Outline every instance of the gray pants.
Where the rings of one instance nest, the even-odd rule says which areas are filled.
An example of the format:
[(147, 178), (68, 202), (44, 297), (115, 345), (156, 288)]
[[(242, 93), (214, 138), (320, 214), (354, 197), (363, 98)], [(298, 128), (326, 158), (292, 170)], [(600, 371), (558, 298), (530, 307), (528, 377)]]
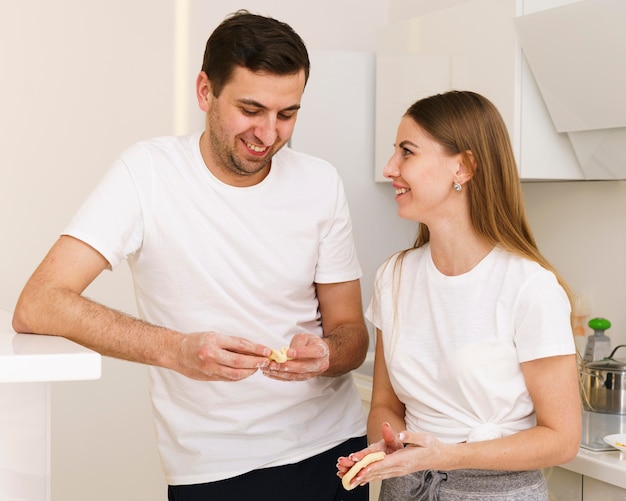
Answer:
[(541, 470), (515, 472), (511, 471), (479, 470), (471, 470), (467, 469), (444, 472), (427, 470), (413, 473), (405, 476), (388, 479), (382, 482), (379, 501), (462, 501), (481, 500), (504, 501), (548, 501), (549, 497), (546, 483)]

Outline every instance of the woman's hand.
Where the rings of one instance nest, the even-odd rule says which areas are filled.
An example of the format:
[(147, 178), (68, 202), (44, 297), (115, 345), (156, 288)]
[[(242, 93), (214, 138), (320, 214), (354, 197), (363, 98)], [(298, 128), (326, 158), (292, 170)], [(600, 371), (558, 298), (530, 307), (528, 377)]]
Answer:
[(353, 480), (352, 484), (363, 485), (373, 481), (378, 481), (389, 478), (403, 476), (413, 472), (428, 469), (445, 469), (445, 448), (454, 446), (442, 443), (433, 436), (423, 432), (415, 432), (403, 431), (396, 435), (386, 422), (383, 426), (383, 439), (363, 450), (352, 454), (347, 458), (339, 458), (337, 466), (338, 470), (338, 476), (342, 477), (357, 462), (370, 453), (382, 450), (387, 454), (383, 459), (372, 464), (361, 470)]
[[(342, 457), (338, 458), (337, 467), (338, 470), (337, 475), (341, 478), (359, 461), (369, 454), (381, 451), (388, 455), (404, 447), (403, 443), (395, 433), (389, 423), (383, 423), (382, 428), (382, 439), (362, 450), (351, 454), (347, 457)], [(359, 480), (363, 475), (365, 471), (371, 468), (367, 467), (359, 473), (352, 483), (361, 483)]]

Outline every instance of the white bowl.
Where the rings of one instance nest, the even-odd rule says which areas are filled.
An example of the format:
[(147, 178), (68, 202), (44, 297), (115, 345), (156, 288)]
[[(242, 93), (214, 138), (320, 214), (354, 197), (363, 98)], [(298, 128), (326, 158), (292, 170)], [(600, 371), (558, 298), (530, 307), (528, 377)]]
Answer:
[(608, 444), (618, 449), (624, 453), (626, 453), (626, 433), (622, 433), (618, 434), (614, 434), (610, 435), (604, 437), (604, 441)]

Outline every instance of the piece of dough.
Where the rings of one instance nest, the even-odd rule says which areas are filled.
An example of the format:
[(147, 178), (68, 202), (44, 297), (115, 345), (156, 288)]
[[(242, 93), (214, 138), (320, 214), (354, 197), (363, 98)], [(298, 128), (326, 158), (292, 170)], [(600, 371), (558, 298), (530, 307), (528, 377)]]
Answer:
[(277, 350), (276, 349), (272, 349), (269, 358), (279, 363), (283, 363), (291, 359), (291, 358), (287, 356), (288, 347), (283, 347)]
[(372, 463), (383, 459), (386, 454), (381, 451), (368, 454), (362, 459), (353, 465), (349, 471), (344, 475), (342, 479), (342, 484), (345, 490), (351, 490), (357, 486), (357, 484), (351, 485), (352, 480), (361, 470), (367, 466)]

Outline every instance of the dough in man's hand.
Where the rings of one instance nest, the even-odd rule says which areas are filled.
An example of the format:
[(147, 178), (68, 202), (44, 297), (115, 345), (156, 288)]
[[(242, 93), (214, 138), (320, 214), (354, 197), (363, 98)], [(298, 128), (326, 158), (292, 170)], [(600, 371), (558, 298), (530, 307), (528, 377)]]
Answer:
[(283, 363), (291, 359), (291, 358), (287, 356), (288, 347), (283, 347), (277, 350), (276, 349), (272, 349), (269, 358), (279, 363)]
[(349, 471), (344, 475), (342, 479), (342, 484), (345, 490), (351, 490), (355, 488), (358, 484), (352, 485), (351, 484), (352, 479), (364, 468), (370, 464), (377, 461), (381, 460), (385, 457), (385, 453), (381, 451), (367, 454), (363, 459), (362, 459), (353, 465)]

